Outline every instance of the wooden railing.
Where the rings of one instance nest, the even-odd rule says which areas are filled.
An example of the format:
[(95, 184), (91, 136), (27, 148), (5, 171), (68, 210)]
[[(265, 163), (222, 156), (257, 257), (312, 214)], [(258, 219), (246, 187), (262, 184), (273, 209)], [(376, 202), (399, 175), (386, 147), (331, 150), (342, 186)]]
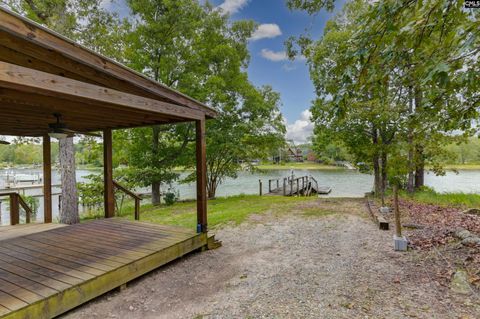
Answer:
[(139, 195), (131, 191), (120, 184), (116, 181), (114, 179), (113, 183), (114, 187), (134, 199), (135, 203), (135, 220), (139, 220), (140, 218), (140, 202), (142, 199), (143, 198)]
[(8, 192), (6, 193), (0, 193), (0, 196), (9, 196), (10, 204), (10, 224), (15, 225), (20, 223), (20, 207), (24, 209), (26, 215), (25, 220), (26, 224), (31, 222), (31, 216), (33, 213), (33, 211), (28, 205), (19, 193), (13, 192)]

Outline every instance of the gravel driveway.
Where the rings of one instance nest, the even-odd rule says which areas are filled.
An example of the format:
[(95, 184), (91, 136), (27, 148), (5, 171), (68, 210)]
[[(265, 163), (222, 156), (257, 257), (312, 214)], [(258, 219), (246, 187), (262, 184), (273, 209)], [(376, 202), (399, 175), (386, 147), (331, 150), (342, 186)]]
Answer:
[(392, 250), (392, 233), (378, 230), (364, 211), (363, 200), (320, 199), (315, 201), (301, 203), (291, 211), (280, 213), (270, 213), (252, 216), (248, 222), (236, 227), (225, 227), (216, 231), (217, 237), (223, 241), (223, 247), (216, 250), (193, 254), (147, 275), (129, 284), (127, 290), (113, 292), (97, 299), (67, 314), (65, 318), (407, 318), (475, 318), (480, 312), (479, 296), (474, 293), (468, 296), (455, 294), (431, 276), (420, 252), (396, 253)]

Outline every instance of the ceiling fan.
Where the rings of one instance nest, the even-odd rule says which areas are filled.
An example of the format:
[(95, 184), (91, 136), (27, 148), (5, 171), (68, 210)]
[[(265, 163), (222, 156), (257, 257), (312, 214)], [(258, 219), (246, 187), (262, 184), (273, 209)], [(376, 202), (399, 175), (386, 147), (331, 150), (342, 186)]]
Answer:
[(50, 130), (49, 131), (49, 136), (52, 137), (60, 139), (68, 137), (71, 137), (77, 134), (85, 135), (90, 136), (97, 137), (101, 137), (101, 135), (99, 134), (83, 132), (80, 132), (69, 129), (65, 123), (61, 121), (61, 114), (59, 113), (55, 113), (52, 115), (56, 118), (56, 122), (48, 124)]

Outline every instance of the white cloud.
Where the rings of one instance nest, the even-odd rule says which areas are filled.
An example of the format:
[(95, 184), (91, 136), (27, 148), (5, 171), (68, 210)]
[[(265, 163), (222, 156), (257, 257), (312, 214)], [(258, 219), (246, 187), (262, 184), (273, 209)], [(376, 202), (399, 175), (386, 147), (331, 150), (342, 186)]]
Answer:
[(313, 133), (314, 125), (311, 121), (311, 115), (312, 117), (311, 111), (307, 109), (302, 112), (299, 119), (292, 124), (287, 124), (287, 130), (286, 137), (288, 140), (292, 140), (297, 144), (302, 144), (307, 142), (309, 137), (311, 137)]
[(273, 38), (282, 35), (280, 28), (277, 24), (262, 24), (258, 26), (258, 27), (254, 32), (251, 38), (254, 41), (266, 38)]
[(283, 61), (287, 60), (288, 59), (287, 55), (285, 51), (277, 51), (277, 52), (267, 49), (262, 49), (261, 52), (261, 56), (268, 60), (276, 62)]
[(218, 8), (224, 11), (225, 13), (234, 14), (247, 5), (250, 0), (225, 0), (224, 2), (217, 7)]

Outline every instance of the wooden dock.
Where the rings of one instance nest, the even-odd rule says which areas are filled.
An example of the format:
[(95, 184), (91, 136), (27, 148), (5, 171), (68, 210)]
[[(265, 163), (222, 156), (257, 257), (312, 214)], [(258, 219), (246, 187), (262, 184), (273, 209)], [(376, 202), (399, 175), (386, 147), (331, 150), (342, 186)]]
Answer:
[(0, 318), (52, 318), (126, 283), (152, 270), (199, 248), (207, 245), (207, 234), (194, 232), (183, 228), (123, 220), (116, 218), (110, 218), (69, 226), (54, 224), (34, 224), (0, 227)]
[[(293, 177), (283, 178), (282, 184), (279, 179), (272, 179), (268, 180), (268, 193), (265, 195), (272, 195), (295, 196), (309, 196), (319, 194), (328, 194), (332, 191), (330, 187), (323, 187), (319, 186), (317, 181), (314, 177), (310, 176), (302, 176), (297, 178)], [(260, 195), (262, 195), (262, 183), (260, 179)], [(272, 184), (276, 184), (276, 187), (272, 187)]]

